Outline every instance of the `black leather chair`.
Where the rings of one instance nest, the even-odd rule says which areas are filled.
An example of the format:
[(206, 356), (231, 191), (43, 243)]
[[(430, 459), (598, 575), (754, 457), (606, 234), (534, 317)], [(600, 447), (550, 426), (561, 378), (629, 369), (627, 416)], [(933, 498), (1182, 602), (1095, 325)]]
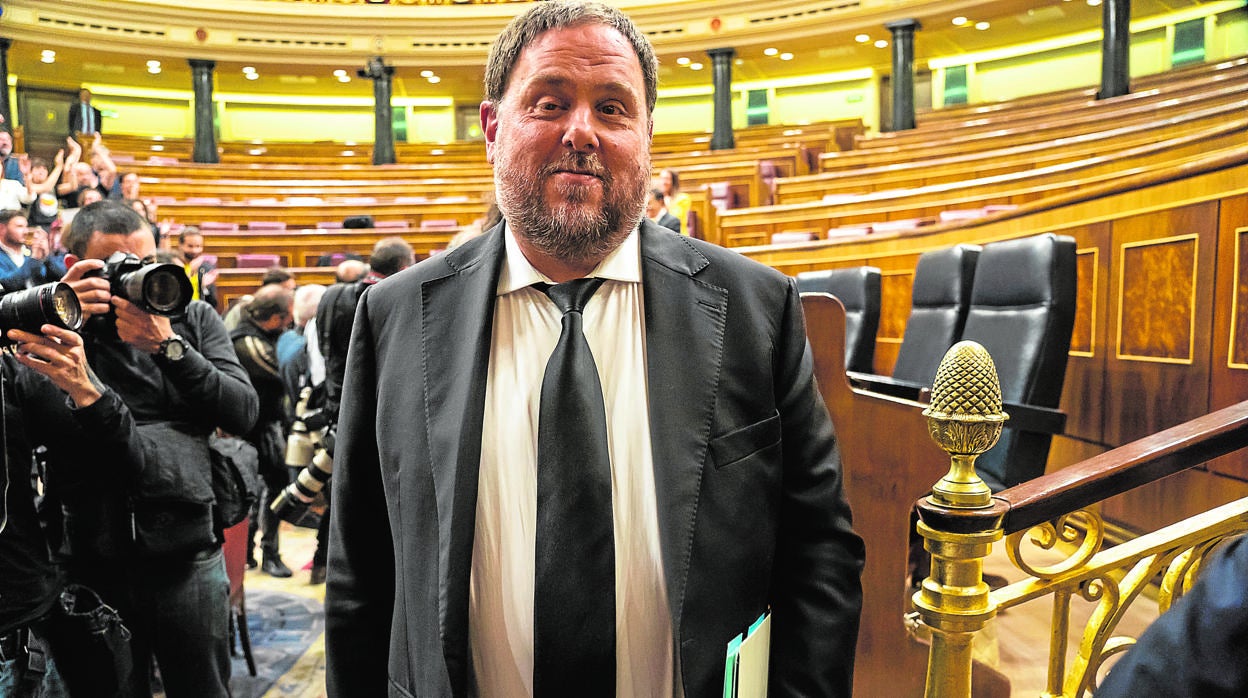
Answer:
[(926, 387), (931, 387), (939, 363), (948, 349), (961, 338), (970, 306), (971, 293), (976, 264), (981, 248), (976, 245), (961, 244), (953, 247), (925, 252), (919, 258), (913, 277), (912, 304), (892, 374), (893, 379)]
[(961, 339), (979, 341), (994, 358), (1009, 419), (998, 444), (977, 460), (976, 470), (995, 492), (1044, 474), (1052, 433), (1060, 433), (1065, 415), (1057, 411), (1062, 392), (1076, 305), (1076, 246), (1072, 237), (1048, 234), (984, 245), (976, 266), (969, 311)]
[(845, 308), (846, 320), (845, 344), (846, 352), (845, 360), (847, 371), (868, 372), (873, 370), (875, 342), (879, 324), (881, 302), (880, 271), (877, 267), (860, 267), (802, 272), (797, 275), (798, 288), (801, 293), (826, 293), (836, 297)]

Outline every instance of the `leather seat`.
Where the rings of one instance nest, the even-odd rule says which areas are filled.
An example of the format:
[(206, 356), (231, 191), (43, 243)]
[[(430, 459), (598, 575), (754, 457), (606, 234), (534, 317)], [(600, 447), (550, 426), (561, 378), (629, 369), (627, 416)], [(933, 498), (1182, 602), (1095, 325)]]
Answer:
[(845, 342), (846, 352), (845, 361), (847, 370), (868, 373), (873, 370), (875, 342), (879, 324), (881, 300), (881, 274), (879, 268), (865, 266), (860, 267), (802, 272), (797, 275), (798, 288), (801, 293), (827, 293), (837, 298), (845, 308), (846, 320)]
[[(961, 339), (980, 342), (994, 358), (1004, 401), (1026, 407), (1056, 409), (1060, 402), (1075, 313), (1076, 295), (1076, 246), (1073, 237), (1048, 234), (984, 245), (976, 266), (970, 308)], [(1052, 432), (1028, 430), (1024, 413), (1020, 408), (1007, 424), (997, 445), (977, 459), (976, 470), (995, 492), (1044, 474)]]
[(912, 304), (892, 375), (893, 379), (927, 387), (931, 387), (938, 366), (946, 351), (961, 338), (969, 309), (976, 264), (981, 248), (976, 245), (961, 244), (950, 248), (927, 251), (919, 257), (913, 277)]

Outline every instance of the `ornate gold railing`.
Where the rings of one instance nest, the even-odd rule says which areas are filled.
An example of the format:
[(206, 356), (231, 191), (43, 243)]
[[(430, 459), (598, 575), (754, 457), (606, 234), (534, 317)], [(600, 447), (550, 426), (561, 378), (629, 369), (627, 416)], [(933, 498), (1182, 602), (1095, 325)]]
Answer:
[[(1046, 696), (1078, 698), (1094, 690), (1103, 660), (1132, 646), (1134, 638), (1116, 633), (1119, 621), (1148, 585), (1160, 578), (1159, 610), (1164, 612), (1193, 582), (1208, 552), (1226, 536), (1248, 531), (1248, 497), (1117, 545), (1105, 548), (1105, 526), (1094, 504), (1135, 487), (1248, 446), (1248, 402), (1228, 407), (992, 496), (974, 471), (974, 460), (997, 441), (1004, 417), (996, 375), (991, 359), (981, 346), (963, 342), (951, 349), (939, 370), (928, 410), (929, 433), (951, 456), (952, 468), (918, 505), (919, 531), (932, 558), (931, 572), (914, 598), (918, 622), (930, 628), (932, 638), (926, 681), (927, 696), (971, 696), (972, 639), (998, 611), (1052, 595), (1053, 609)], [(983, 563), (994, 543), (1004, 538), (1009, 559), (1030, 577), (991, 592), (983, 578)], [(1068, 665), (1071, 602), (1077, 596), (1095, 605), (1072, 662)], [(1057, 562), (1029, 562), (1029, 552), (1052, 558), (1057, 551)]]

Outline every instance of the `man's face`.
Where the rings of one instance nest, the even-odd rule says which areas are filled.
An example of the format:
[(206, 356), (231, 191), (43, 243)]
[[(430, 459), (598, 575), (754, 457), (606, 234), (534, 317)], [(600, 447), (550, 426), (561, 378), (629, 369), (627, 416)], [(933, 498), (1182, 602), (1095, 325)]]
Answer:
[(102, 195), (97, 189), (91, 188), (82, 191), (79, 196), (79, 208), (102, 200)]
[(13, 216), (4, 227), (3, 234), (3, 240), (5, 245), (12, 248), (16, 248), (25, 244), (28, 228), (28, 223), (26, 218), (21, 216)]
[(574, 263), (595, 262), (619, 245), (641, 219), (649, 173), (650, 121), (640, 63), (631, 45), (618, 31), (597, 23), (544, 32), (520, 53), (501, 103), (482, 103), (481, 116), (489, 161), (494, 164), (499, 206), (517, 235), (544, 254)]
[(0, 131), (0, 156), (7, 156), (12, 153), (13, 145), (12, 135), (7, 132)]
[(47, 180), (49, 173), (46, 166), (34, 166), (30, 172), (30, 179), (32, 183), (39, 184), (44, 182)]
[(89, 163), (82, 162), (74, 163), (73, 171), (77, 179), (79, 186), (96, 186), (98, 183), (98, 179)]
[(202, 235), (187, 235), (179, 245), (180, 252), (183, 258), (188, 262), (199, 256), (203, 253), (203, 248), (204, 244)]
[(672, 194), (672, 173), (668, 170), (664, 170), (660, 173), (659, 180), (659, 188), (663, 191), (665, 196)]
[(662, 203), (652, 196), (647, 198), (646, 209), (646, 216), (652, 219), (659, 214), (663, 207)]
[(121, 185), (123, 198), (132, 199), (138, 199), (140, 184), (138, 175), (135, 173), (127, 173), (122, 179)]
[(84, 89), (80, 90), (79, 97), (80, 101), (84, 103), (90, 103), (92, 95), (89, 90)]
[(122, 251), (134, 254), (142, 259), (152, 256), (156, 252), (155, 242), (150, 231), (142, 229), (138, 229), (128, 234), (105, 234), (98, 231), (94, 232), (88, 242), (84, 258), (105, 260), (112, 254), (118, 251)]

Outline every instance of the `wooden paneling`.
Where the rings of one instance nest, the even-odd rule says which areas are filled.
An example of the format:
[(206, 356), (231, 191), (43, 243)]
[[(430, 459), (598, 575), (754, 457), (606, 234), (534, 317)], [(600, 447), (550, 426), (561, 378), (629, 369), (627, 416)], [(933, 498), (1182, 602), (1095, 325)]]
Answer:
[[(1220, 211), (1218, 262), (1213, 319), (1210, 409), (1217, 409), (1248, 399), (1248, 195), (1224, 199)], [(1214, 472), (1248, 481), (1248, 452), (1224, 457), (1210, 462), (1207, 467)]]
[(1115, 280), (1110, 299), (1115, 353), (1107, 358), (1105, 409), (1105, 440), (1114, 445), (1125, 443), (1209, 412), (1209, 360), (1214, 268), (1217, 243), (1218, 205), (1216, 201), (1123, 218), (1113, 223), (1112, 245), (1115, 253), (1110, 276)]
[[(1112, 254), (1110, 248), (1111, 224), (1103, 222), (1060, 231), (1075, 238), (1077, 249), (1077, 284), (1076, 317), (1068, 359), (1061, 405), (1061, 409), (1067, 413), (1065, 434), (1096, 444), (1105, 443), (1102, 405), (1104, 400), (1107, 338), (1107, 323), (1109, 265)], [(1065, 465), (1085, 456), (1075, 449), (1067, 456), (1059, 448), (1050, 453), (1050, 465)]]

